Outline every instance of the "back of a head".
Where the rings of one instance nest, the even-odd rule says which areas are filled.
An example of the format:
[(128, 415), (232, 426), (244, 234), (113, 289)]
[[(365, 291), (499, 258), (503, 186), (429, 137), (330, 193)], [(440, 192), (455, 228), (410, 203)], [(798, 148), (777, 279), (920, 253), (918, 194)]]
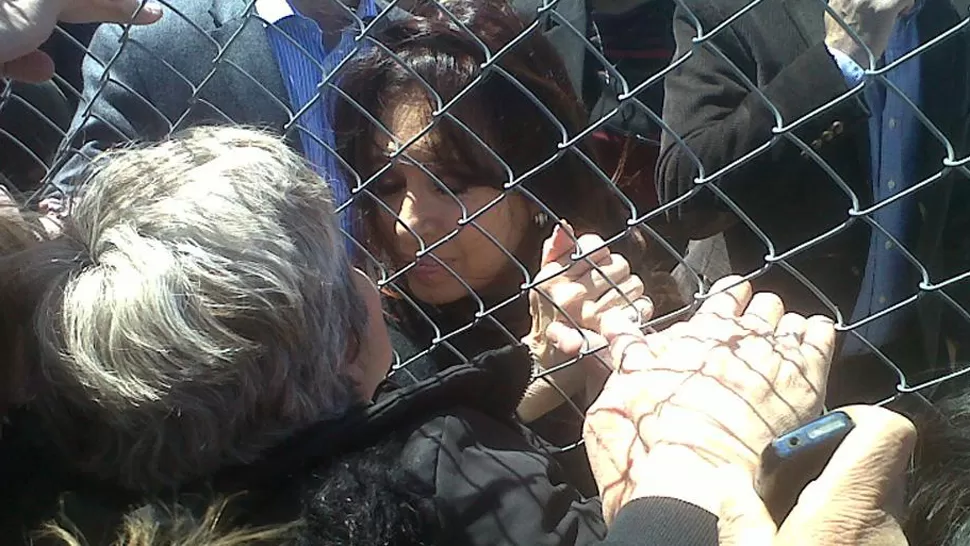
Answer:
[[(20, 204), (7, 188), (5, 184), (0, 184), (0, 256), (6, 256), (25, 249), (44, 239), (44, 230), (36, 215), (23, 209)], [(4, 180), (0, 174), (0, 183)]]
[(8, 263), (17, 262), (15, 256), (35, 246), (46, 238), (45, 232), (37, 216), (22, 209), (19, 203), (4, 188), (0, 187), (0, 260), (4, 261), (0, 268), (0, 333), (0, 419), (11, 405), (16, 405), (26, 399), (26, 384), (29, 344), (30, 317), (33, 311), (30, 300), (14, 297), (14, 287), (19, 284), (24, 275), (15, 267), (6, 267)]
[(36, 313), (37, 329), (43, 349), (42, 372), (49, 387), (34, 405), (53, 443), (81, 469), (137, 490), (168, 487), (212, 473), (224, 465), (246, 463), (296, 430), (344, 411), (353, 400), (347, 353), (355, 344), (366, 320), (354, 289), (328, 186), (276, 137), (238, 128), (201, 128), (154, 145), (111, 153), (95, 162), (59, 246), (65, 272)]
[(910, 544), (922, 546), (962, 546), (970, 543), (970, 392), (949, 397), (936, 403), (934, 409), (928, 408), (914, 418), (919, 434), (907, 494), (907, 511), (904, 529)]

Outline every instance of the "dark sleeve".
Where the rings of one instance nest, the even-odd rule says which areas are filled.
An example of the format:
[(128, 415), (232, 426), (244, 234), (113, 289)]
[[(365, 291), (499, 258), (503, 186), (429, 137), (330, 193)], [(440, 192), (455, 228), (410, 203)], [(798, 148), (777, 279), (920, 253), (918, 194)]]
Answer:
[(606, 539), (602, 542), (603, 546), (717, 546), (718, 540), (717, 517), (703, 509), (678, 499), (656, 497), (635, 500), (623, 507), (617, 515)]
[(607, 535), (598, 498), (583, 498), (564, 478), (561, 470), (553, 459), (539, 452), (514, 428), (477, 412), (467, 411), (433, 419), (410, 437), (402, 457), (408, 467), (434, 494), (434, 510), (437, 521), (436, 544), (543, 546), (629, 545), (648, 546), (713, 546), (717, 544), (717, 517), (687, 502), (666, 498), (639, 499), (630, 503), (621, 510)]
[[(941, 247), (943, 270), (933, 281), (939, 282), (949, 278), (953, 278), (970, 270), (970, 238), (965, 234), (970, 233), (970, 185), (961, 173), (955, 173), (951, 182), (953, 186), (943, 228), (943, 243)], [(962, 361), (970, 357), (970, 324), (963, 318), (962, 314), (947, 303), (943, 303), (942, 329), (946, 342), (955, 344), (957, 361)], [(970, 310), (970, 279), (963, 279), (941, 290), (948, 295), (964, 310)]]
[(432, 420), (411, 435), (404, 453), (404, 460), (412, 472), (434, 492), (433, 510), (438, 530), (436, 544), (482, 545), (556, 546), (597, 544), (607, 534), (598, 499), (584, 498), (567, 482), (559, 465), (550, 457), (539, 452), (514, 425), (497, 421), (480, 413), (469, 411)]
[[(394, 355), (394, 364), (393, 371), (391, 376), (396, 384), (402, 386), (410, 385), (427, 379), (432, 376), (438, 371), (432, 359), (427, 355), (415, 357), (425, 347), (420, 348), (403, 332), (398, 327), (393, 321), (387, 321), (387, 327)], [(402, 366), (406, 361), (407, 365)]]
[[(166, 5), (164, 17), (156, 24), (125, 29), (119, 25), (102, 24), (93, 36), (82, 66), (83, 89), (68, 138), (56, 165), (60, 168), (52, 182), (58, 190), (69, 195), (75, 192), (79, 176), (93, 157), (100, 152), (133, 140), (156, 141), (179, 129), (203, 123), (225, 123), (234, 120), (225, 109), (231, 103), (225, 90), (229, 81), (241, 88), (238, 93), (253, 93), (253, 100), (247, 106), (253, 117), (236, 119), (239, 123), (263, 125), (267, 101), (251, 90), (259, 87), (254, 78), (265, 77), (254, 71), (266, 53), (261, 51), (249, 51), (244, 58), (252, 63), (238, 63), (240, 43), (259, 27), (258, 34), (264, 33), (255, 21), (235, 35), (234, 48), (222, 48), (216, 40), (211, 0), (185, 0)], [(225, 75), (237, 72), (253, 76), (227, 80)], [(214, 60), (221, 56), (224, 69), (214, 70)]]
[[(57, 190), (68, 195), (73, 194), (82, 174), (93, 157), (102, 151), (135, 138), (155, 140), (165, 135), (170, 127), (164, 116), (156, 107), (139, 71), (139, 65), (160, 65), (159, 61), (145, 53), (146, 44), (124, 38), (122, 26), (105, 24), (100, 26), (91, 41), (89, 54), (85, 57), (82, 67), (83, 91), (68, 134), (70, 138), (58, 161), (60, 168), (52, 181)], [(140, 34), (133, 27), (131, 35), (136, 37)], [(154, 55), (159, 55), (163, 49), (156, 47)], [(167, 18), (177, 17), (177, 14), (166, 14)]]
[[(752, 89), (745, 80), (757, 83), (759, 72), (772, 69), (758, 65), (757, 59), (772, 53), (751, 51), (760, 44), (771, 44), (773, 39), (757, 36), (745, 41), (743, 33), (755, 34), (764, 31), (751, 24), (741, 30), (734, 27), (747, 18), (743, 17), (718, 33), (705, 44), (693, 48), (692, 55), (668, 75), (665, 81), (665, 102), (663, 116), (671, 131), (683, 139), (682, 145), (668, 131), (663, 134), (657, 176), (658, 192), (661, 203), (668, 203), (691, 190), (699, 173), (698, 160), (707, 176), (770, 141), (777, 119), (765, 99), (776, 108), (784, 123), (788, 124), (824, 105), (847, 90), (843, 75), (822, 42), (812, 46), (782, 67), (758, 92)], [(718, 185), (732, 196), (759, 195), (780, 181), (770, 167), (782, 164), (788, 156), (797, 161), (801, 151), (783, 138), (770, 149), (722, 177)], [(690, 232), (691, 239), (703, 239), (725, 228), (719, 220), (727, 209), (711, 191), (701, 191), (678, 207), (674, 213)], [(821, 113), (795, 130), (795, 134), (809, 144), (816, 140), (839, 119), (847, 129), (868, 115), (860, 99), (853, 97)], [(696, 30), (692, 20), (682, 6), (678, 6), (673, 22), (677, 59), (691, 51)], [(706, 32), (726, 18), (717, 13), (716, 3), (691, 2)], [(799, 39), (792, 28), (789, 37), (779, 31), (776, 39)], [(731, 62), (718, 55), (712, 46), (721, 51)]]

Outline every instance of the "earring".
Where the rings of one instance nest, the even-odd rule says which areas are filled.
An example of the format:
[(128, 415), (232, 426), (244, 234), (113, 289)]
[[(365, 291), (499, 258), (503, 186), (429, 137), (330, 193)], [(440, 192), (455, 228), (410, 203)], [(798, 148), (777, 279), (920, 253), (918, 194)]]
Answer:
[(548, 215), (545, 212), (541, 211), (535, 214), (533, 218), (534, 223), (540, 228), (542, 228), (548, 223), (549, 219)]

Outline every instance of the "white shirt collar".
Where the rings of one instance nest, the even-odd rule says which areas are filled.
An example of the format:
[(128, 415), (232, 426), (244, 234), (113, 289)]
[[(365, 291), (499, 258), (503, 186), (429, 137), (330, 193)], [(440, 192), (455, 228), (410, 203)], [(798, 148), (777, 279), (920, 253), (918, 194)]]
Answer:
[(254, 6), (256, 15), (270, 24), (275, 24), (285, 18), (295, 15), (293, 8), (287, 0), (256, 0)]

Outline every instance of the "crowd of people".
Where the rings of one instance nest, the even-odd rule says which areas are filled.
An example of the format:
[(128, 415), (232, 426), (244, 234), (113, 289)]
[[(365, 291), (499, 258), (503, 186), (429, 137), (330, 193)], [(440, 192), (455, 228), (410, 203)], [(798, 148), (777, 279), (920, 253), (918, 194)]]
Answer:
[[(20, 149), (7, 163), (0, 212), (0, 416), (0, 540), (5, 544), (161, 546), (330, 545), (961, 545), (970, 541), (969, 405), (958, 379), (913, 392), (913, 382), (959, 370), (967, 336), (970, 196), (960, 170), (970, 123), (969, 41), (949, 0), (633, 1), (628, 2), (453, 0), (432, 2), (237, 0), (0, 0), (0, 67)], [(759, 486), (765, 450), (775, 439), (837, 407), (855, 424), (781, 517)], [(94, 28), (71, 107), (47, 40), (57, 23), (106, 23)], [(652, 32), (632, 41), (624, 17)], [(23, 111), (47, 120), (35, 131), (23, 123)], [(50, 180), (44, 201), (24, 198)], [(596, 42), (615, 63), (600, 68)], [(642, 82), (647, 92), (631, 100), (625, 93)], [(730, 25), (699, 40), (696, 31)]]

